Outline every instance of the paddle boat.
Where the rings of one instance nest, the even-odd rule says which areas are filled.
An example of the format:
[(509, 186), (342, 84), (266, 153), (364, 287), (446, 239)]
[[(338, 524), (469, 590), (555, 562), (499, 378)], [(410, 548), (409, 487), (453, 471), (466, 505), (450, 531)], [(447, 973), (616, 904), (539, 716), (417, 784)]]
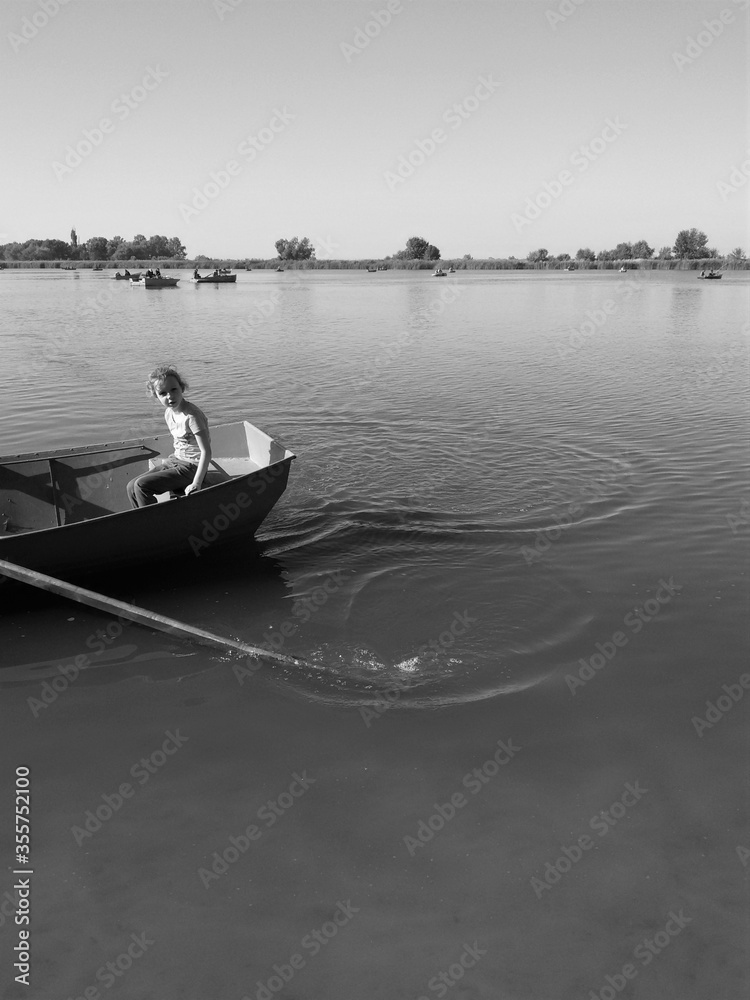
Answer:
[(118, 271), (113, 277), (112, 275), (112, 280), (129, 280), (138, 281), (142, 272), (129, 273), (131, 272), (126, 271), (126, 273), (122, 274)]
[(710, 271), (707, 273), (703, 272), (697, 275), (698, 278), (707, 280), (710, 279), (720, 279), (723, 277), (723, 273), (719, 273), (714, 271)]
[(447, 272), (440, 268), (435, 268), (437, 269), (433, 272), (432, 276), (441, 277), (446, 276)]
[(101, 265), (96, 265), (91, 269), (94, 271), (103, 271), (104, 267)]
[(284, 268), (280, 267), (280, 266), (276, 268), (276, 272), (284, 273)]
[(130, 278), (131, 286), (147, 288), (156, 288), (177, 287), (179, 278), (160, 276), (159, 277), (142, 275), (139, 279)]
[(159, 495), (156, 504), (132, 510), (126, 491), (128, 481), (151, 470), (173, 451), (171, 433), (137, 440), (0, 457), (0, 559), (51, 575), (93, 573), (128, 565), (157, 565), (161, 559), (189, 555), (200, 556), (210, 546), (223, 545), (254, 534), (285, 490), (294, 454), (247, 420), (210, 427), (213, 457), (203, 488), (186, 496)]
[(451, 267), (449, 268), (447, 273), (452, 274), (452, 273), (456, 273), (456, 271), (455, 267), (451, 265)]

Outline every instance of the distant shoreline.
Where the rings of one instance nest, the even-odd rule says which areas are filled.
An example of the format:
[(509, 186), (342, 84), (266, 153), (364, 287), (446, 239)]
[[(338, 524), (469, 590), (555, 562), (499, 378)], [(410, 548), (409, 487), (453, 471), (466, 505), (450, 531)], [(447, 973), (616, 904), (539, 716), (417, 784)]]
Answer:
[(373, 259), (353, 260), (299, 260), (214, 258), (197, 262), (193, 260), (159, 259), (120, 261), (100, 260), (1, 261), (0, 269), (60, 269), (91, 270), (96, 266), (107, 271), (132, 270), (158, 266), (165, 269), (195, 269), (205, 271), (220, 267), (253, 270), (275, 270), (280, 267), (286, 270), (366, 270), (374, 268), (385, 270), (433, 270), (437, 267), (453, 267), (456, 271), (471, 270), (567, 270), (570, 266), (575, 270), (618, 270), (623, 266), (630, 270), (696, 270), (706, 268), (729, 270), (750, 270), (750, 259), (738, 261), (730, 258), (623, 260), (599, 261), (551, 261), (540, 263), (512, 259), (396, 260)]

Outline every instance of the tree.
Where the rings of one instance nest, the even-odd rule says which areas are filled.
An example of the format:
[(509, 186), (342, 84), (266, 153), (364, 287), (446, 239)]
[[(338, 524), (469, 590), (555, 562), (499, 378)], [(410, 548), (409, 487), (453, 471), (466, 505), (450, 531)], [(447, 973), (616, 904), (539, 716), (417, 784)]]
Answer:
[(424, 259), (429, 246), (428, 241), (420, 237), (413, 236), (406, 241), (406, 246), (405, 251), (401, 251), (404, 255), (404, 259)]
[(424, 255), (424, 259), (429, 260), (439, 260), (441, 255), (439, 249), (433, 245), (429, 244), (426, 249)]
[(633, 252), (633, 245), (628, 242), (623, 242), (618, 244), (613, 252), (615, 260), (619, 260), (632, 259), (634, 255)]
[(745, 260), (745, 253), (741, 247), (736, 247), (729, 253), (728, 257), (733, 260), (738, 262)]
[(173, 237), (169, 239), (168, 238), (166, 247), (167, 251), (166, 256), (174, 259), (178, 259), (182, 260), (186, 259), (187, 254), (185, 246), (183, 245), (178, 237)]
[(689, 230), (683, 230), (678, 233), (674, 246), (674, 255), (679, 258), (698, 259), (704, 258), (708, 255), (706, 251), (706, 246), (708, 238), (705, 233), (693, 228)]
[(566, 261), (570, 261), (571, 259), (570, 255), (567, 253), (563, 253), (558, 255), (557, 256), (557, 260), (562, 262)]
[(614, 250), (603, 250), (598, 252), (597, 257), (597, 261), (611, 261), (616, 259)]
[(592, 262), (596, 260), (596, 255), (594, 251), (587, 247), (585, 248), (581, 248), (577, 251), (576, 256), (576, 260), (586, 260)]
[(109, 239), (107, 243), (107, 258), (110, 259), (123, 259), (117, 256), (119, 249), (125, 247), (125, 240), (119, 235)]
[(667, 246), (660, 248), (657, 257), (658, 259), (667, 260), (672, 260), (672, 248)]
[(533, 263), (539, 263), (547, 261), (549, 255), (548, 250), (544, 248), (529, 252), (527, 260)]
[(650, 259), (654, 253), (653, 247), (652, 249), (645, 240), (640, 240), (633, 244), (632, 249), (633, 258), (638, 259)]
[(282, 239), (276, 241), (275, 246), (280, 260), (306, 260), (315, 256), (315, 249), (310, 242), (309, 238), (305, 237), (300, 241), (296, 236), (290, 240)]
[(103, 260), (108, 259), (108, 241), (106, 237), (100, 236), (95, 236), (86, 241), (85, 246), (87, 258), (90, 260)]

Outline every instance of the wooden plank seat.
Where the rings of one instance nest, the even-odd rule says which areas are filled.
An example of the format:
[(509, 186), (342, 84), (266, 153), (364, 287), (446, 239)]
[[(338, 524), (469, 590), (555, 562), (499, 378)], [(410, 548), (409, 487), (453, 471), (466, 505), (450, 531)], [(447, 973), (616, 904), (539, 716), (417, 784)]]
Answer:
[[(248, 457), (219, 457), (212, 459), (204, 481), (204, 486), (213, 486), (239, 476), (247, 474), (259, 468), (258, 464)], [(161, 502), (184, 495), (184, 490), (156, 494), (157, 501)], [(149, 459), (149, 469), (158, 468), (161, 464), (161, 459)]]

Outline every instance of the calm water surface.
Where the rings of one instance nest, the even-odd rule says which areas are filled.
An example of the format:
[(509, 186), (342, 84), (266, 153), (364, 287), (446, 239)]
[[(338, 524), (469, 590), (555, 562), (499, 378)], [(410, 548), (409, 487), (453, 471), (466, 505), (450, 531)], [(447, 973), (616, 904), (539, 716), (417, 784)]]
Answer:
[[(33, 790), (35, 996), (79, 996), (139, 933), (154, 942), (116, 984), (121, 997), (375, 1000), (447, 996), (460, 1000), (540, 1000), (617, 996), (733, 1000), (746, 990), (745, 806), (747, 619), (749, 288), (747, 272), (701, 283), (693, 272), (573, 273), (460, 272), (438, 281), (427, 272), (240, 272), (236, 286), (192, 287), (185, 271), (177, 290), (144, 291), (95, 273), (5, 272), (0, 275), (0, 454), (109, 441), (161, 432), (164, 416), (144, 392), (145, 374), (160, 360), (174, 361), (213, 424), (249, 418), (297, 453), (287, 491), (251, 545), (96, 583), (107, 593), (221, 633), (302, 656), (305, 669), (260, 668), (7, 584), (1, 585), (3, 801), (11, 803), (14, 766), (31, 767)], [(87, 668), (42, 709), (44, 685), (81, 652)], [(85, 818), (128, 780), (135, 793), (89, 835)], [(17, 936), (8, 918), (0, 928), (0, 950), (9, 956)], [(172, 756), (161, 752), (166, 732), (187, 737)]]

